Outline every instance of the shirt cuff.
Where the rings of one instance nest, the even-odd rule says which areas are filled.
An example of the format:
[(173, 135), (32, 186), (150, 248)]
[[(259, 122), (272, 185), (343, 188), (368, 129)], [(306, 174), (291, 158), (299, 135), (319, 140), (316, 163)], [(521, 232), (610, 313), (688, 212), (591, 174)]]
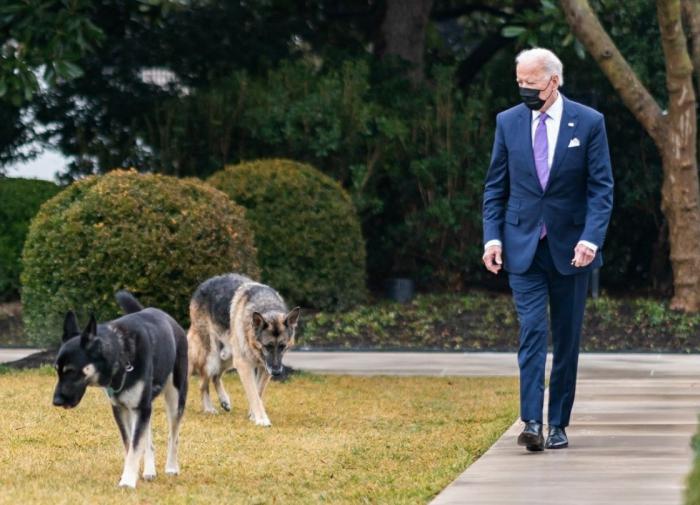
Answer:
[(490, 247), (493, 246), (497, 246), (502, 247), (502, 245), (501, 241), (497, 239), (495, 239), (488, 241), (484, 246), (484, 250), (486, 250)]
[(583, 245), (590, 249), (595, 253), (597, 252), (598, 246), (590, 242), (583, 240), (581, 240), (577, 243)]

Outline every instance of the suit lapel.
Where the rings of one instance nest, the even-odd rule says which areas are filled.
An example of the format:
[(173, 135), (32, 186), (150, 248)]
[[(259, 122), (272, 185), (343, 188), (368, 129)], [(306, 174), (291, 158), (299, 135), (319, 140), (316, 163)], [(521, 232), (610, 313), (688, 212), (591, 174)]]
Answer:
[(534, 155), (532, 143), (532, 113), (527, 107), (523, 105), (518, 128), (519, 141), (521, 145), (522, 152), (525, 153), (526, 162), (531, 174), (534, 178), (535, 185), (540, 192), (542, 192), (542, 188), (540, 184), (534, 160)]
[(558, 171), (565, 158), (569, 148), (568, 147), (570, 142), (574, 137), (575, 132), (578, 125), (577, 114), (573, 109), (573, 105), (569, 100), (562, 96), (563, 102), (563, 109), (553, 161), (545, 191), (549, 188), (554, 177), (556, 177)]

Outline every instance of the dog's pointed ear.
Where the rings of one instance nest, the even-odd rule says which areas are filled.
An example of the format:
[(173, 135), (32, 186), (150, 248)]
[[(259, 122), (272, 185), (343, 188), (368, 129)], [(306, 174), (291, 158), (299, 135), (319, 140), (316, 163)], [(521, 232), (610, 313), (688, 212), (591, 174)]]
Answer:
[(70, 339), (80, 334), (80, 329), (78, 325), (77, 317), (73, 311), (68, 311), (65, 316), (63, 330), (63, 334), (62, 341), (65, 342)]
[(296, 328), (300, 315), (300, 307), (297, 306), (288, 313), (285, 318), (285, 323), (287, 327), (292, 328)]
[(263, 330), (267, 325), (267, 323), (262, 315), (258, 312), (253, 312), (252, 317), (252, 323), (253, 327), (256, 332), (259, 331)]
[(96, 337), (97, 331), (97, 323), (94, 314), (90, 314), (90, 319), (87, 325), (83, 331), (81, 335), (81, 346), (84, 347), (93, 339)]

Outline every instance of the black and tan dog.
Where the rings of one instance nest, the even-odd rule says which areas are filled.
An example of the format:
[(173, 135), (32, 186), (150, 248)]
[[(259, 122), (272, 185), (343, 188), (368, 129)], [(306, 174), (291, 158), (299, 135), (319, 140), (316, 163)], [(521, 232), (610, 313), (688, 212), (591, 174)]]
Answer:
[(131, 294), (123, 291), (117, 294), (117, 301), (127, 315), (98, 326), (93, 316), (84, 330), (80, 331), (75, 314), (69, 311), (65, 316), (63, 342), (59, 350), (55, 366), (59, 380), (54, 392), (53, 405), (71, 409), (79, 404), (88, 386), (104, 387), (112, 404), (112, 410), (125, 447), (125, 462), (119, 486), (132, 488), (136, 486), (141, 458), (144, 458), (143, 479), (150, 480), (156, 476), (155, 461), (151, 430), (151, 418), (152, 400), (162, 391), (165, 400), (170, 429), (165, 473), (175, 475), (179, 473), (177, 450), (180, 424), (184, 411), (187, 392), (187, 342), (184, 330), (171, 316), (156, 308), (143, 308)]
[(279, 294), (269, 286), (255, 282), (249, 278), (238, 274), (227, 274), (208, 279), (197, 288), (190, 303), (191, 326), (187, 336), (188, 340), (190, 371), (200, 374), (203, 411), (211, 413), (215, 412), (209, 394), (209, 381), (213, 380), (222, 408), (230, 410), (230, 401), (221, 381), (222, 374), (231, 367), (235, 367), (243, 385), (249, 405), (249, 417), (256, 425), (271, 426), (262, 401), (263, 394), (271, 377), (283, 374), (282, 357), (293, 344), (300, 311), (299, 306), (288, 312), (285, 302)]

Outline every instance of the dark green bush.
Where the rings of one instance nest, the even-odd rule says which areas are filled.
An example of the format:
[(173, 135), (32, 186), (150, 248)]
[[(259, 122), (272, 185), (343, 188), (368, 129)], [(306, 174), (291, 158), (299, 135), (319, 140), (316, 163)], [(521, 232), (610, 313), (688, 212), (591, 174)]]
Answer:
[(157, 175), (144, 175), (131, 171), (118, 170), (99, 177), (90, 177), (73, 184), (44, 204), (31, 224), (23, 253), (22, 294), (26, 331), (31, 342), (42, 345), (55, 345), (61, 333), (62, 316), (67, 309), (76, 309), (83, 317), (93, 309), (100, 320), (114, 318), (119, 312), (114, 299), (115, 290), (125, 288), (137, 295), (144, 304), (159, 307), (173, 315), (181, 324), (186, 324), (188, 302), (196, 286), (208, 277), (228, 271), (239, 271), (255, 277), (259, 274), (252, 232), (244, 217), (245, 211), (220, 192), (201, 182)]
[(60, 188), (54, 183), (42, 180), (0, 177), (0, 302), (19, 298), (21, 260), (21, 253), (30, 222), (43, 202), (58, 192)]
[(357, 215), (348, 194), (334, 181), (309, 165), (281, 159), (271, 159), (245, 163), (227, 167), (210, 178), (209, 183), (228, 194), (233, 200), (247, 209), (247, 216), (254, 230), (262, 279), (280, 291), (290, 303), (325, 309), (343, 309), (362, 301), (365, 295), (365, 247)]

